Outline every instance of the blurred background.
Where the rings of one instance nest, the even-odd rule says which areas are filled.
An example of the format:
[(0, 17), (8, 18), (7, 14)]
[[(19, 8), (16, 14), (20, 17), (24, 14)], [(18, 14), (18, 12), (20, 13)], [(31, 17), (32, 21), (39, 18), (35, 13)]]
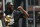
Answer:
[[(28, 18), (23, 18), (22, 20), (22, 18), (19, 20), (18, 27), (40, 27), (40, 0), (0, 0), (0, 10), (4, 10), (2, 11), (4, 12), (6, 8), (5, 9), (5, 4), (8, 2), (13, 2), (15, 7), (13, 8), (17, 9), (17, 7), (21, 5), (27, 12), (28, 10), (29, 16)], [(0, 16), (1, 16), (1, 15), (0, 14)]]

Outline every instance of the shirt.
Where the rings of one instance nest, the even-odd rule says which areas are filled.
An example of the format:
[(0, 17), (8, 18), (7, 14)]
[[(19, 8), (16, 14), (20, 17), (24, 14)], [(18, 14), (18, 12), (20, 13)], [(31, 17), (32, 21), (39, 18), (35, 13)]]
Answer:
[(22, 19), (24, 14), (22, 11), (15, 10), (11, 13), (13, 14), (9, 14), (12, 12), (8, 13), (10, 12), (6, 12), (7, 16), (8, 14), (11, 15), (10, 24), (12, 25), (14, 22), (14, 26), (15, 25), (21, 17)]

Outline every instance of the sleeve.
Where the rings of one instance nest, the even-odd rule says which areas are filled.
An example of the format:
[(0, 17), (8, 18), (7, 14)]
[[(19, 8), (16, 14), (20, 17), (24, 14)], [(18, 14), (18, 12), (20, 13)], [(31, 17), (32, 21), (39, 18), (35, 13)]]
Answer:
[(23, 15), (25, 14), (22, 12), (20, 12), (19, 15), (20, 18), (24, 18)]

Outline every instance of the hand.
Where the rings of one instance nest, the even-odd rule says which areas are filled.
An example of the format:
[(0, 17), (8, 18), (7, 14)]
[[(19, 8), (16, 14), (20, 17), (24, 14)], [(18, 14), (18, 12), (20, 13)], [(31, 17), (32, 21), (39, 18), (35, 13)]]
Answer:
[(19, 5), (17, 9), (20, 10), (24, 9), (20, 6)]

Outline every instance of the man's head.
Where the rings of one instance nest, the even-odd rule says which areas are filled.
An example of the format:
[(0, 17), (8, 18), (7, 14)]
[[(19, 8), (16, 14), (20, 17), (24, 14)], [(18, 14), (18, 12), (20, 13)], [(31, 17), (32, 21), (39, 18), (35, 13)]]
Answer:
[(14, 7), (14, 4), (12, 2), (8, 2), (6, 5), (7, 10), (9, 11), (13, 11)]

